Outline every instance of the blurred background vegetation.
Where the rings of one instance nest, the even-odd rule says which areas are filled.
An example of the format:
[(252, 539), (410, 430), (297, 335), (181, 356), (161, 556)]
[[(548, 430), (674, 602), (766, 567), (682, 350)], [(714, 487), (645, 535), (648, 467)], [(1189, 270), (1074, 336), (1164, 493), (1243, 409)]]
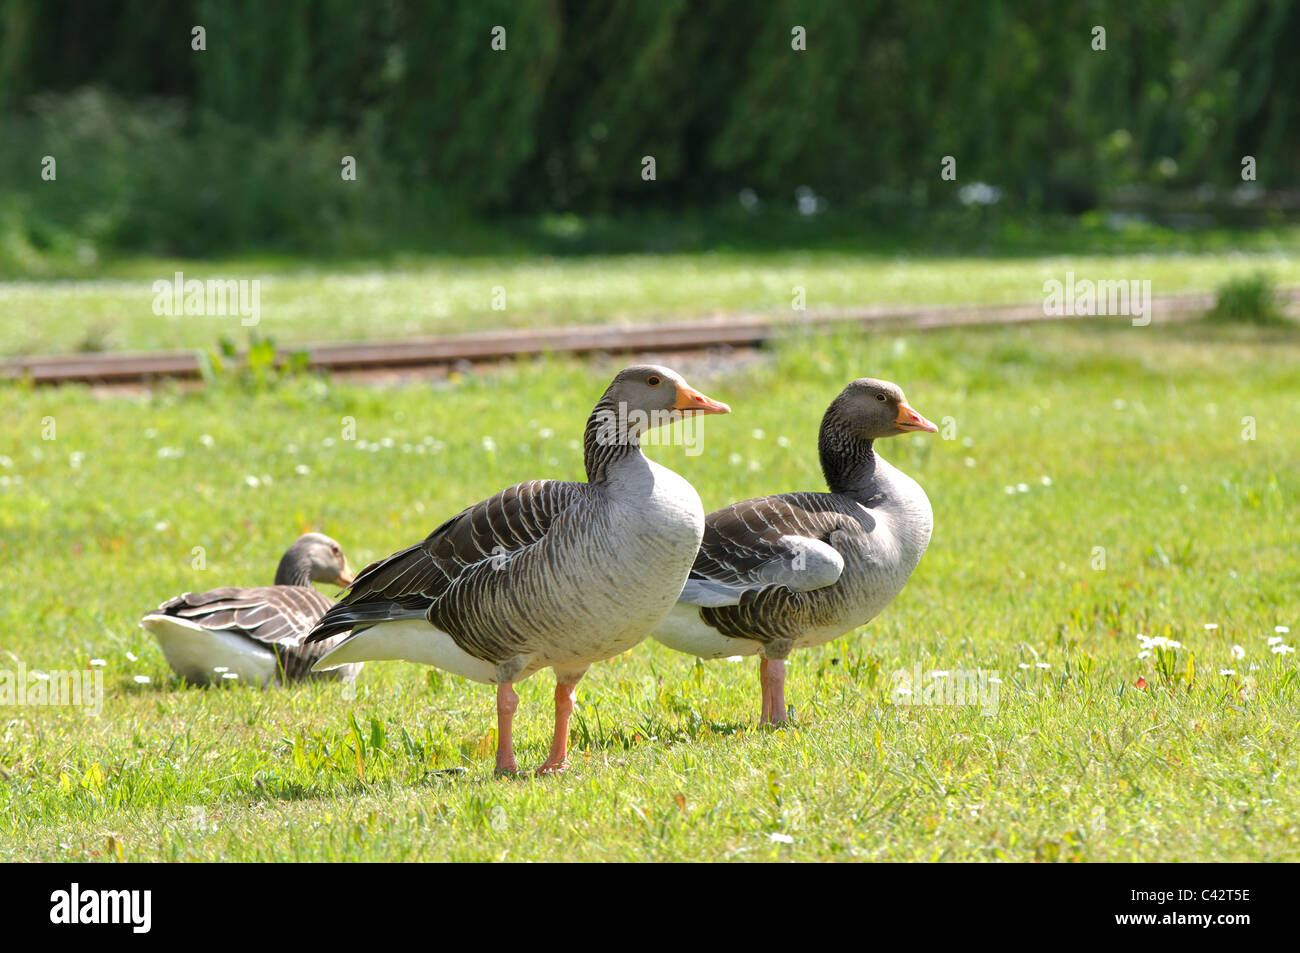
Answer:
[[(725, 244), (853, 243), (881, 234), (934, 247), (957, 236), (997, 231), (1004, 246), (1052, 241), (1057, 217), (1094, 225), (1102, 215), (1173, 225), (1279, 226), (1291, 220), (1300, 181), (1300, 5), (1279, 0), (944, 2), (698, 2), (450, 0), (446, 2), (311, 0), (0, 0), (0, 269), (13, 275), (89, 268), (110, 255), (209, 256), (259, 249), (318, 255), (420, 250), (668, 251)], [(44, 155), (57, 158), (58, 188), (39, 178)], [(807, 52), (790, 48), (794, 25), (807, 29)], [(1257, 162), (1258, 183), (1242, 182), (1242, 158)], [(356, 157), (357, 181), (339, 176), (344, 155)], [(956, 182), (939, 177), (943, 156), (956, 158)], [(656, 157), (656, 181), (642, 181), (642, 156)], [(206, 29), (206, 51), (190, 49), (193, 25)], [(489, 46), (495, 25), (506, 27), (506, 51)], [(1093, 27), (1105, 27), (1106, 51), (1093, 50)]]

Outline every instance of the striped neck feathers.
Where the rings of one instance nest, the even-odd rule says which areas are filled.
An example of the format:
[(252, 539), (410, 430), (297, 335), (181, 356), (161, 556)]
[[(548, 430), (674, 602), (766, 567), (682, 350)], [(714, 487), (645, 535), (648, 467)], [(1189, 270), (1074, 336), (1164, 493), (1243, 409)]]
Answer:
[(596, 405), (588, 419), (584, 433), (584, 460), (588, 482), (594, 484), (608, 483), (612, 469), (629, 457), (642, 457), (640, 435), (652, 425), (651, 415), (644, 411), (629, 410), (626, 405), (615, 400), (607, 393)]
[(819, 456), (824, 477), (830, 492), (859, 496), (870, 496), (874, 491), (877, 458), (874, 451), (872, 439), (857, 436), (836, 403), (832, 403), (824, 415), (819, 434)]
[(291, 547), (283, 556), (278, 566), (274, 581), (274, 585), (305, 586), (311, 586), (312, 565), (310, 556), (306, 551)]

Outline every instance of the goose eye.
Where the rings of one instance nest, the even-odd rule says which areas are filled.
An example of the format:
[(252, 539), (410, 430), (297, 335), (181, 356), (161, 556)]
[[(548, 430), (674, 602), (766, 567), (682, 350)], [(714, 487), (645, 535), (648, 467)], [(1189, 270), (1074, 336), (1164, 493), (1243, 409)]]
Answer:
[(651, 386), (658, 386), (661, 382), (661, 378), (655, 375), (651, 375), (647, 380), (647, 384)]
[(876, 396), (877, 400), (882, 402), (886, 401), (886, 396), (882, 393), (878, 393)]

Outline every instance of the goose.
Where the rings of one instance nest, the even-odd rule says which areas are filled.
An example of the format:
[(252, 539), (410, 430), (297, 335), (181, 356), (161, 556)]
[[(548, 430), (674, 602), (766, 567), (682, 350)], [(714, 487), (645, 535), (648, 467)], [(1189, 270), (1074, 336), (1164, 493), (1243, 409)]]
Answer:
[(560, 772), (567, 767), (568, 727), (577, 684), (591, 664), (619, 655), (644, 639), (673, 606), (694, 561), (704, 527), (704, 510), (697, 492), (683, 477), (643, 456), (639, 440), (649, 430), (687, 415), (726, 414), (731, 408), (694, 390), (671, 368), (638, 364), (619, 371), (592, 410), (584, 431), (585, 483), (538, 480), (514, 485), (458, 513), (419, 542), (363, 569), (341, 601), (324, 615), (307, 642), (353, 632), (316, 663), (316, 670), (347, 662), (397, 659), (432, 665), (478, 682), (495, 685), (498, 738), (496, 773), (517, 773), (511, 730), (518, 697), (512, 686), (547, 666), (555, 671), (554, 732), (550, 752), (538, 773)]
[[(186, 681), (207, 685), (229, 675), (264, 688), (274, 680), (291, 681), (309, 677), (311, 666), (333, 643), (306, 647), (301, 639), (334, 602), (311, 586), (313, 581), (345, 586), (353, 582), (353, 573), (337, 541), (320, 533), (304, 533), (282, 556), (271, 587), (224, 587), (200, 593), (185, 593), (166, 602), (141, 620), (140, 626), (156, 638), (170, 667)], [(349, 682), (355, 678), (361, 666), (353, 664), (332, 674)]]
[(676, 606), (652, 636), (665, 646), (706, 659), (758, 654), (762, 701), (760, 725), (777, 726), (786, 723), (785, 661), (792, 649), (822, 644), (869, 622), (901, 591), (926, 550), (932, 532), (932, 508), (920, 485), (876, 454), (873, 440), (911, 432), (937, 432), (936, 426), (912, 408), (897, 384), (863, 377), (850, 383), (830, 404), (822, 420), (819, 437), (820, 462), (829, 492), (793, 492), (740, 501), (708, 514), (699, 553)]

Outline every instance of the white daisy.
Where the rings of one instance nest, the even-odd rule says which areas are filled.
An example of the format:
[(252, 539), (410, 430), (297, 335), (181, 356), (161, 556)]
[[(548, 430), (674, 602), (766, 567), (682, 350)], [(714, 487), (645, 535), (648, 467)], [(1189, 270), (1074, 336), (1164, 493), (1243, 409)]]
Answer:
[(1139, 634), (1137, 637), (1141, 643), (1143, 649), (1159, 648), (1172, 649), (1178, 649), (1183, 647), (1182, 643), (1168, 638), (1164, 636), (1148, 637)]

